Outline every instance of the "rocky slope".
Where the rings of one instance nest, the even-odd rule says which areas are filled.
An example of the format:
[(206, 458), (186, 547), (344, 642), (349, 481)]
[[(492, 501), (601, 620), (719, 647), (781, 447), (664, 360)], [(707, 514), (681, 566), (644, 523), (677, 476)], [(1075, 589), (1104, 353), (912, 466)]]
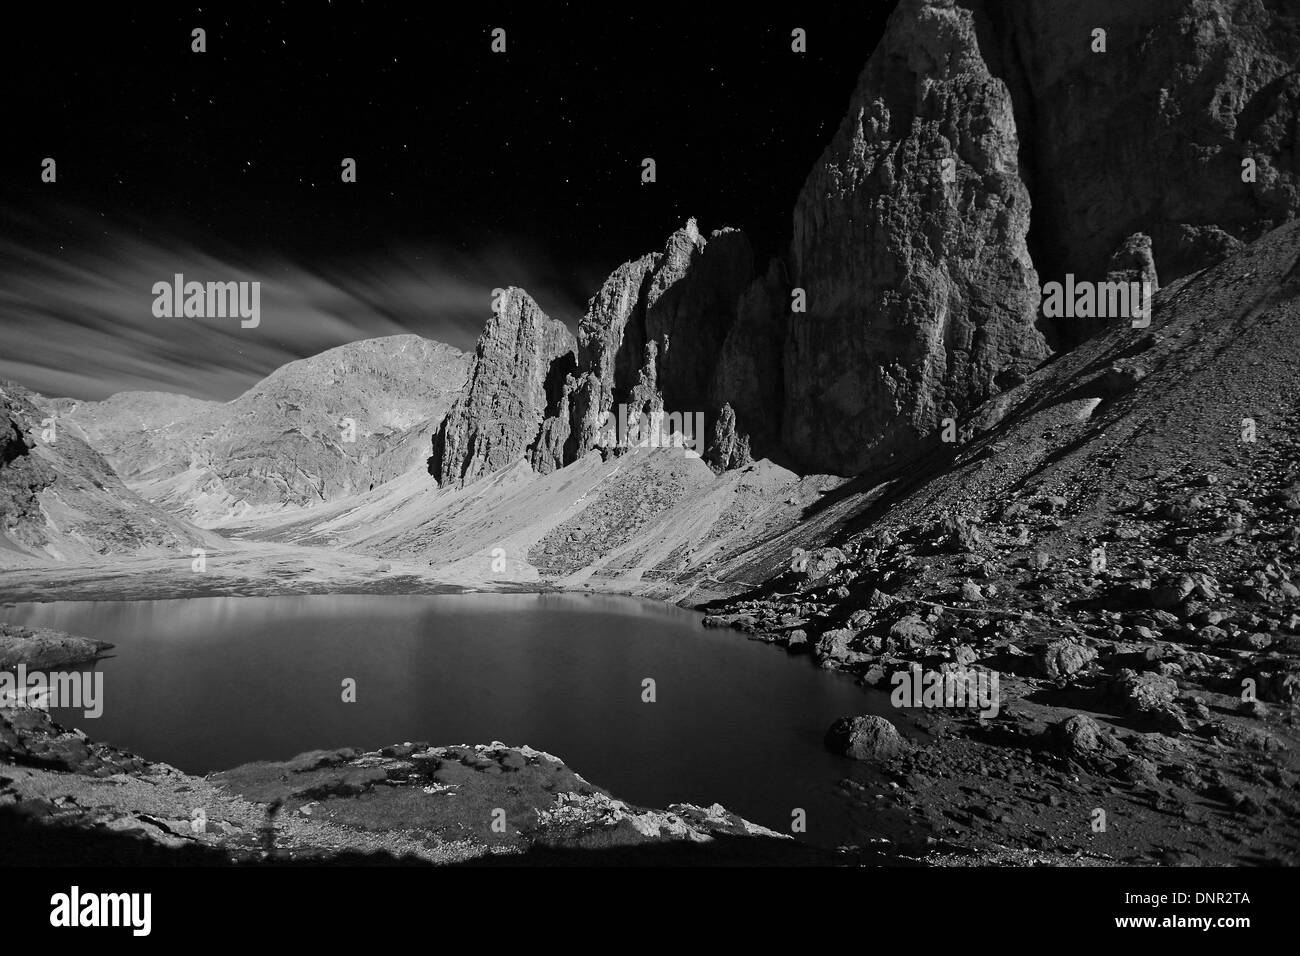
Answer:
[[(958, 829), (969, 839), (1035, 847), (1099, 848), (1133, 862), (1295, 862), (1300, 856), (1296, 715), (1300, 702), (1300, 430), (1293, 414), (1300, 398), (1300, 223), (1293, 222), (1205, 272), (1162, 289), (1150, 330), (1113, 327), (984, 405), (961, 424), (962, 443), (935, 444), (926, 458), (857, 493), (858, 515), (758, 592), (714, 607), (713, 624), (730, 624), (888, 690), (899, 673), (967, 668), (1001, 675), (1001, 712), (987, 721), (962, 708), (901, 709), (935, 731), (934, 747), (878, 755), (905, 811), (926, 817), (941, 835)], [(1098, 806), (1122, 825), (1098, 832), (1089, 827)]]
[(217, 547), (222, 539), (192, 526), (139, 497), (127, 487), (100, 454), (80, 437), (78, 430), (55, 420), (38, 405), (40, 397), (13, 383), (0, 383), (0, 565), (20, 566), (50, 562), (92, 562), (105, 557), (136, 554), (184, 556), (188, 560), (192, 547)]
[(281, 367), (231, 403), (202, 402), (181, 396), (132, 392), (118, 394), (103, 402), (71, 403), (63, 419), (105, 455), (131, 487), (174, 513), (209, 527), (251, 513), (316, 504), (369, 489), (421, 464), (430, 433), (463, 384), (468, 358), (454, 348), (411, 334), (355, 342)]

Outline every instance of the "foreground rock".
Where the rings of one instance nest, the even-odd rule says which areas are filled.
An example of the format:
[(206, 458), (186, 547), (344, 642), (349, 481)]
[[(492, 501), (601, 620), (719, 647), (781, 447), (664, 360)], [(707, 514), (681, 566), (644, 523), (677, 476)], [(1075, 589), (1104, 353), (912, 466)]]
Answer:
[(834, 752), (858, 760), (869, 760), (892, 757), (906, 749), (906, 742), (892, 723), (883, 717), (872, 715), (840, 718), (828, 730), (825, 741), (828, 748)]
[(70, 667), (91, 662), (115, 645), (108, 642), (77, 637), (49, 628), (31, 628), (0, 622), (0, 668), (12, 669), (23, 663), (30, 670), (37, 669), (46, 670)]
[(634, 854), (674, 846), (697, 847), (705, 863), (718, 840), (728, 845), (719, 855), (786, 858), (803, 852), (788, 838), (753, 824), (720, 807), (673, 804), (663, 811), (631, 806), (589, 783), (554, 756), (528, 748), (501, 744), (441, 747), (412, 742), (365, 753), (352, 749), (310, 752), (282, 762), (249, 764), (202, 779), (89, 740), (81, 733), (64, 731), (39, 709), (0, 709), (0, 832), (5, 836), (6, 862), (47, 862), (64, 840), (72, 860), (116, 863), (175, 861), (215, 863), (271, 861), (451, 863), (504, 854), (525, 861), (545, 853), (602, 851)]

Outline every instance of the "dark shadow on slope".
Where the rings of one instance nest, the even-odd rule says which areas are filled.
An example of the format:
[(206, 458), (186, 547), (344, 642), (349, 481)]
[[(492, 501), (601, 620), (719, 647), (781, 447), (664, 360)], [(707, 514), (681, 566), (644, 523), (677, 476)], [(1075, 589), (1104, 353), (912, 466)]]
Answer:
[(23, 810), (7, 807), (0, 810), (0, 866), (200, 866), (227, 865), (229, 861), (224, 853), (210, 848), (195, 846), (172, 849), (122, 831), (54, 823), (42, 823), (32, 817), (42, 809), (30, 806), (30, 801)]

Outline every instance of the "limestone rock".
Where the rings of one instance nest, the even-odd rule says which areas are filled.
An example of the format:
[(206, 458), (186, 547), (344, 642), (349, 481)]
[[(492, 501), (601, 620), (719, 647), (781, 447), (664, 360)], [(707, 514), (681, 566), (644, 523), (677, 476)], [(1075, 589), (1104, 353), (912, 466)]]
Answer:
[(87, 663), (94, 660), (114, 646), (108, 642), (78, 637), (48, 628), (32, 628), (0, 622), (0, 668), (13, 669), (22, 663), (32, 670), (59, 669)]
[[(591, 302), (578, 328), (578, 372), (571, 399), (571, 437), (565, 460), (574, 461), (595, 447), (607, 452), (614, 450), (618, 406), (626, 405), (629, 420), (658, 412), (681, 415), (684, 429), (693, 426), (697, 412), (712, 418), (718, 405), (710, 403), (718, 357), (736, 320), (738, 304), (752, 277), (752, 253), (744, 234), (732, 229), (717, 230), (706, 240), (693, 219), (670, 236), (664, 251), (625, 263), (611, 275)], [(704, 433), (688, 435), (703, 453)]]
[(798, 570), (804, 574), (807, 583), (812, 584), (820, 581), (845, 564), (847, 557), (843, 551), (836, 547), (826, 547), (813, 550), (802, 557)]
[(852, 644), (855, 637), (855, 631), (847, 628), (836, 628), (827, 631), (821, 635), (815, 647), (815, 655), (819, 661), (826, 662), (849, 663), (861, 655), (852, 650)]
[(1053, 679), (1071, 675), (1084, 668), (1098, 656), (1096, 650), (1067, 639), (1050, 642), (1038, 650), (1037, 661), (1040, 671), (1047, 677)]
[(1105, 278), (1107, 282), (1140, 283), (1145, 282), (1152, 293), (1159, 289), (1158, 276), (1152, 250), (1151, 238), (1143, 233), (1135, 233), (1127, 238), (1114, 252), (1109, 260), (1107, 273)]
[(752, 462), (749, 439), (747, 435), (737, 433), (736, 415), (729, 403), (724, 403), (714, 424), (713, 436), (704, 457), (712, 469), (718, 473), (744, 466)]
[[(1107, 258), (1126, 237), (1139, 230), (1151, 235), (1155, 259), (1166, 283), (1205, 266), (1295, 216), (1300, 207), (1300, 167), (1296, 161), (1296, 122), (1300, 112), (1300, 20), (1291, 4), (1227, 0), (1166, 0), (1160, 3), (1132, 3), (1127, 0), (1038, 0), (1011, 4), (979, 2), (985, 53), (1012, 91), (1036, 209), (1035, 262), (1045, 281), (1072, 271), (1080, 279), (1099, 279), (1105, 273)], [(1094, 29), (1105, 28), (1105, 52), (1094, 52)], [(1243, 182), (1244, 159), (1255, 161), (1255, 182)]]
[(918, 617), (914, 615), (909, 615), (902, 618), (891, 627), (889, 633), (889, 646), (891, 650), (896, 649), (905, 652), (924, 650), (933, 640), (933, 635), (928, 626)]
[(465, 388), (443, 420), (434, 439), (429, 469), (441, 485), (459, 487), (526, 459), (542, 465), (552, 461), (558, 426), (543, 433), (543, 422), (557, 415), (563, 404), (565, 379), (573, 372), (574, 337), (563, 324), (546, 316), (524, 289), (508, 288), (478, 341)]
[(769, 457), (780, 451), (782, 406), (784, 390), (783, 353), (791, 308), (790, 289), (782, 262), (773, 259), (765, 276), (754, 281), (741, 295), (734, 324), (727, 335), (718, 358), (710, 388), (709, 409), (730, 406), (736, 421), (735, 429), (746, 437), (756, 457)]
[(643, 291), (659, 258), (652, 254), (623, 264), (611, 274), (589, 303), (587, 312), (580, 321), (577, 334), (578, 374), (571, 400), (571, 446), (567, 457), (574, 461), (593, 448), (609, 449), (614, 441), (612, 423), (615, 417), (616, 381), (620, 393), (630, 391), (630, 382), (640, 368), (645, 348), (644, 330), (641, 321), (630, 321), (640, 309)]
[(787, 447), (804, 466), (844, 474), (857, 474), (909, 453), (946, 418), (971, 408), (1044, 360), (1049, 350), (1035, 326), (1039, 298), (1038, 279), (1025, 242), (1030, 222), (1029, 195), (1018, 172), (1018, 142), (1010, 94), (981, 59), (972, 12), (953, 5), (902, 0), (860, 78), (847, 117), (803, 187), (794, 215), (794, 286), (807, 291), (807, 312), (792, 314), (785, 356), (783, 436)]

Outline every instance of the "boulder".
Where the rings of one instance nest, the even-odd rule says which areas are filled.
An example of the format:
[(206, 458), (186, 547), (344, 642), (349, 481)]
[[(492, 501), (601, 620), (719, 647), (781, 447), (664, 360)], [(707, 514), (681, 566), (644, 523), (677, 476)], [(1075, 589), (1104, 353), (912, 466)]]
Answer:
[(877, 760), (889, 758), (903, 752), (908, 745), (891, 722), (881, 716), (868, 715), (840, 718), (828, 729), (824, 744), (833, 752), (857, 760)]
[(1069, 639), (1053, 640), (1037, 650), (1036, 662), (1041, 673), (1048, 678), (1054, 679), (1071, 675), (1081, 670), (1097, 657), (1097, 651), (1093, 648), (1078, 643)]
[(933, 641), (933, 635), (929, 627), (918, 617), (914, 615), (909, 615), (900, 619), (890, 628), (888, 638), (888, 646), (890, 650), (909, 652), (923, 650)]
[(807, 555), (804, 571), (809, 582), (818, 582), (839, 568), (847, 561), (847, 557), (841, 549), (834, 547), (815, 549)]

